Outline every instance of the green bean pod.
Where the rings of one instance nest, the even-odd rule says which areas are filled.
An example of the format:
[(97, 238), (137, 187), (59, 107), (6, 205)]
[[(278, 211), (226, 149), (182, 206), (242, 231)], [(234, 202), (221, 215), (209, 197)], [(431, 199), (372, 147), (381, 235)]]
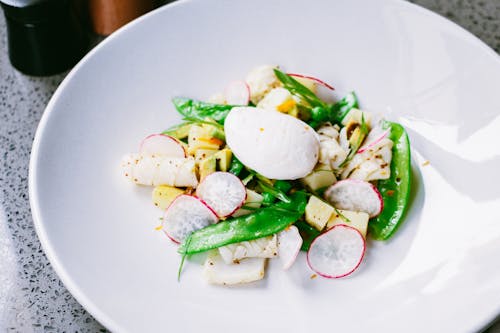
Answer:
[(386, 121), (384, 125), (385, 128), (390, 128), (390, 133), (389, 137), (394, 143), (392, 151), (391, 172), (390, 178), (386, 180), (380, 180), (378, 183), (378, 188), (382, 196), (384, 207), (382, 213), (370, 221), (368, 225), (370, 235), (375, 239), (380, 240), (386, 240), (390, 238), (398, 228), (407, 209), (409, 201), (411, 186), (411, 164), (410, 145), (408, 136), (404, 128), (400, 124)]

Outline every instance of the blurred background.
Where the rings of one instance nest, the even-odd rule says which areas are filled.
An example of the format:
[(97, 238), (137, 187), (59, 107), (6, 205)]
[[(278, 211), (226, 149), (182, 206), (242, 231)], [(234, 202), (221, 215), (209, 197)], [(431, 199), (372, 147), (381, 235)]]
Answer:
[[(45, 107), (56, 88), (73, 66), (92, 48), (127, 22), (171, 1), (157, 0), (0, 0), (2, 7), (0, 11), (0, 332), (108, 332), (83, 309), (66, 290), (53, 270), (43, 252), (33, 227), (28, 196), (28, 168), (31, 146), (35, 131)], [(498, 53), (500, 49), (500, 0), (413, 0), (411, 1), (444, 16), (468, 30), (481, 39)], [(484, 330), (489, 333), (500, 333), (500, 322)]]

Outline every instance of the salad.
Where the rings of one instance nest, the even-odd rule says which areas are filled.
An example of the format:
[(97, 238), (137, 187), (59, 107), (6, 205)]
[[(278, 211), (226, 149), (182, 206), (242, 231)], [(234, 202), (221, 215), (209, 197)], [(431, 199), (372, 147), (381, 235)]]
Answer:
[(245, 80), (230, 83), (222, 93), (212, 96), (208, 102), (185, 98), (173, 98), (173, 105), (183, 117), (183, 122), (160, 133), (147, 136), (140, 145), (139, 152), (126, 155), (122, 161), (122, 173), (135, 184), (153, 186), (152, 202), (163, 211), (162, 223), (159, 227), (177, 246), (181, 259), (179, 275), (185, 258), (200, 253), (206, 254), (203, 275), (209, 283), (227, 285), (251, 282), (264, 278), (266, 259), (277, 258), (285, 270), (292, 266), (301, 250), (307, 252), (307, 264), (315, 274), (328, 278), (344, 277), (355, 271), (364, 258), (367, 236), (377, 240), (386, 240), (392, 236), (401, 222), (408, 205), (411, 181), (410, 148), (408, 137), (402, 126), (359, 108), (357, 97), (353, 91), (335, 103), (328, 103), (318, 97), (319, 89), (329, 92), (334, 88), (314, 77), (284, 72), (273, 66), (260, 66), (250, 72)]

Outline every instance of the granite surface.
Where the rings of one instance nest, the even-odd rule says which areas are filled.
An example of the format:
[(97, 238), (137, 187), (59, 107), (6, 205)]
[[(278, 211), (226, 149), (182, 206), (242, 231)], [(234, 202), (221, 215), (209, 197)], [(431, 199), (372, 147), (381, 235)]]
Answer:
[[(0, 332), (107, 332), (104, 328), (89, 315), (66, 290), (53, 270), (43, 252), (33, 226), (29, 205), (28, 192), (28, 168), (31, 146), (35, 131), (46, 104), (65, 74), (42, 78), (34, 78), (23, 75), (13, 69), (8, 60), (5, 21), (2, 13), (0, 17)], [(430, 9), (454, 21), (480, 38), (500, 53), (500, 0), (415, 0), (414, 2)], [(492, 333), (500, 333), (500, 321), (486, 331)]]

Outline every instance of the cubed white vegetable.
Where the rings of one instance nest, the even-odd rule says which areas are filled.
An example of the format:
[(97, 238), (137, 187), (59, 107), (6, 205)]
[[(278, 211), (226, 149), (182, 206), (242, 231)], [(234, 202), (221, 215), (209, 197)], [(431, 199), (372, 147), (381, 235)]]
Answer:
[(369, 215), (364, 212), (357, 212), (345, 210), (339, 210), (332, 215), (327, 224), (327, 229), (329, 229), (336, 225), (340, 224), (344, 224), (352, 227), (357, 229), (362, 234), (364, 238), (366, 238), (367, 228), (369, 220)]
[(252, 282), (260, 280), (264, 277), (265, 271), (265, 258), (249, 258), (241, 260), (238, 264), (226, 264), (216, 249), (212, 251), (210, 251), (205, 262), (203, 274), (207, 282), (211, 284), (224, 285), (232, 285)]
[(336, 177), (330, 166), (331, 165), (318, 164), (313, 171), (307, 176), (302, 179), (302, 183), (306, 186), (313, 191), (330, 186), (336, 182)]
[(330, 218), (335, 211), (335, 210), (332, 206), (313, 195), (310, 197), (305, 209), (305, 218), (307, 222), (318, 230), (322, 231)]

